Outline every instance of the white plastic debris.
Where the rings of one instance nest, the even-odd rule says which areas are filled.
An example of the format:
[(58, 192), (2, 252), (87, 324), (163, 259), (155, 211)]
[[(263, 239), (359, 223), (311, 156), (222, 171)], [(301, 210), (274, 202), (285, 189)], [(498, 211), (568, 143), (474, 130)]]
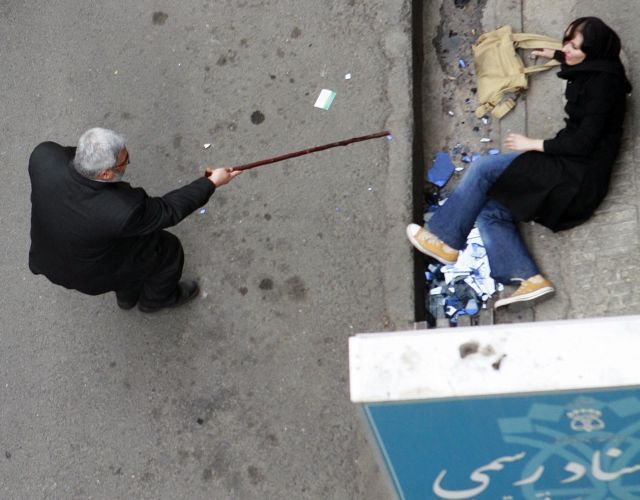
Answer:
[(490, 276), (490, 269), (488, 260), (484, 246), (478, 229), (474, 228), (470, 233), (467, 240), (467, 245), (464, 250), (460, 253), (456, 264), (443, 266), (441, 269), (444, 275), (445, 283), (451, 283), (455, 278), (466, 275), (465, 282), (480, 296), (485, 300), (495, 293), (496, 289), (496, 283)]
[(313, 107), (319, 108), (325, 110), (329, 110), (336, 95), (334, 91), (327, 89), (322, 89)]
[(453, 316), (456, 314), (457, 310), (455, 307), (451, 306), (447, 306), (445, 312), (448, 316)]
[(352, 74), (351, 73), (347, 73), (345, 76), (345, 80), (350, 80), (352, 78)]
[(211, 144), (210, 143), (206, 143), (203, 145), (204, 149), (207, 149), (211, 147)]

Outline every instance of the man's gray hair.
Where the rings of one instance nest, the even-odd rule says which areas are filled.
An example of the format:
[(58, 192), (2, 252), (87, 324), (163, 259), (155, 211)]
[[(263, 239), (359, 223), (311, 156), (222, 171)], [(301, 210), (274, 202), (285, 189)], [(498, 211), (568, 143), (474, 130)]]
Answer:
[(119, 152), (125, 148), (125, 141), (123, 137), (112, 130), (101, 128), (92, 128), (83, 133), (79, 140), (75, 155), (74, 164), (75, 169), (84, 177), (94, 180), (100, 171), (112, 168), (116, 165)]

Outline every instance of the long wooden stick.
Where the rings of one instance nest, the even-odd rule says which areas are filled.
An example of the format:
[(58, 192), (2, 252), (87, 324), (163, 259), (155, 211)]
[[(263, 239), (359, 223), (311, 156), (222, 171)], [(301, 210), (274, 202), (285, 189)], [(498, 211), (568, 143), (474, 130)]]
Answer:
[(364, 136), (355, 137), (348, 139), (315, 147), (287, 154), (250, 163), (232, 167), (232, 171), (242, 171), (252, 169), (264, 165), (282, 161), (296, 157), (340, 146), (346, 146), (353, 143), (364, 141), (391, 135), (389, 131), (383, 131), (377, 133)]
[[(373, 134), (356, 137), (307, 149), (250, 163), (231, 167), (232, 171), (242, 171), (252, 169), (261, 166), (282, 161), (304, 155), (340, 146), (346, 146), (353, 143), (384, 137), (390, 135), (390, 131), (383, 131)], [(210, 169), (207, 169), (207, 173), (204, 175), (210, 175)]]

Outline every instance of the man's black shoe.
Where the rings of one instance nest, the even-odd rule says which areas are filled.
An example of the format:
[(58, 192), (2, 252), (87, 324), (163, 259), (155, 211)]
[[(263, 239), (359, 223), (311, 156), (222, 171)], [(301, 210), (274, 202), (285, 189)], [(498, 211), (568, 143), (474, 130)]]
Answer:
[(120, 290), (115, 292), (117, 301), (117, 305), (124, 310), (129, 310), (136, 306), (141, 293), (129, 290)]
[(129, 310), (133, 308), (137, 304), (137, 300), (133, 301), (128, 301), (117, 299), (117, 304), (121, 309), (125, 310)]
[(185, 304), (195, 298), (199, 293), (199, 287), (197, 282), (193, 280), (182, 281), (178, 284), (177, 297), (176, 301), (167, 305), (155, 306), (145, 305), (139, 302), (138, 306), (139, 310), (146, 313), (156, 312), (165, 308), (175, 308)]

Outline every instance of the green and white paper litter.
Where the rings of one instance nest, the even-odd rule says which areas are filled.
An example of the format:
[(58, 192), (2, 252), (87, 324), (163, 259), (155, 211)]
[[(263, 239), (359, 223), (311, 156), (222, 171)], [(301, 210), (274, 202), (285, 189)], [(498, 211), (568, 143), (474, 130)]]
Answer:
[(321, 109), (328, 110), (331, 106), (336, 94), (335, 92), (327, 89), (322, 89), (314, 105), (316, 107)]

